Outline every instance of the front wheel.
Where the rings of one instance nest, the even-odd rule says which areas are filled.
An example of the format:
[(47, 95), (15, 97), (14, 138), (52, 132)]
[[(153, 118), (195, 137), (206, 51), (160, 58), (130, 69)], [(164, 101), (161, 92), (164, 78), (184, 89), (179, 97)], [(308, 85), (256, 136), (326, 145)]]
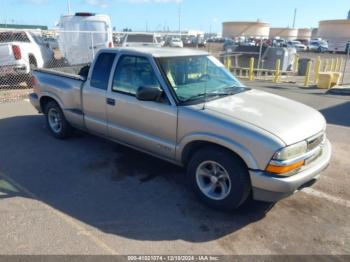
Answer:
[(191, 186), (199, 198), (206, 204), (213, 208), (225, 211), (234, 210), (244, 203), (250, 195), (251, 187), (248, 170), (244, 163), (240, 158), (224, 149), (213, 147), (215, 148), (205, 148), (197, 151), (188, 164), (188, 174)]
[(47, 125), (50, 131), (53, 136), (59, 139), (63, 139), (68, 138), (71, 132), (71, 127), (65, 118), (65, 117), (60, 107), (56, 102), (52, 101), (46, 105), (45, 112)]

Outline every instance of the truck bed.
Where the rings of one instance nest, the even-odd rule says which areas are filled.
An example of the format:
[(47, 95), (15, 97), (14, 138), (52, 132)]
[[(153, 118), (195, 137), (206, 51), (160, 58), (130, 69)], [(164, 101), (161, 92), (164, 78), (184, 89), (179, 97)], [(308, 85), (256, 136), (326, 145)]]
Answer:
[(33, 75), (37, 83), (36, 84), (37, 88), (39, 88), (41, 94), (46, 94), (50, 96), (55, 98), (59, 103), (61, 107), (65, 111), (69, 111), (78, 112), (82, 110), (81, 95), (81, 89), (85, 81), (85, 78), (79, 75), (51, 69), (37, 69), (33, 71)]
[(54, 68), (44, 69), (36, 69), (36, 71), (40, 72), (44, 72), (53, 75), (60, 76), (84, 81), (86, 77), (86, 75), (82, 74), (82, 69), (87, 66), (90, 66), (88, 65), (81, 65), (77, 66), (59, 67)]

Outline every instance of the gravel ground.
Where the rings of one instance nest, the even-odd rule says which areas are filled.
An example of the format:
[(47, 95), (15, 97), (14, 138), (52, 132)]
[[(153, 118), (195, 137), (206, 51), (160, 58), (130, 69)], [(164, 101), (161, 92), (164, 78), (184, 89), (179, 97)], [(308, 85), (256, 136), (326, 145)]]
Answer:
[(17, 102), (22, 100), (28, 97), (28, 96), (32, 91), (32, 89), (28, 89), (20, 88), (17, 89), (15, 88), (11, 89), (0, 90), (0, 104), (2, 103)]

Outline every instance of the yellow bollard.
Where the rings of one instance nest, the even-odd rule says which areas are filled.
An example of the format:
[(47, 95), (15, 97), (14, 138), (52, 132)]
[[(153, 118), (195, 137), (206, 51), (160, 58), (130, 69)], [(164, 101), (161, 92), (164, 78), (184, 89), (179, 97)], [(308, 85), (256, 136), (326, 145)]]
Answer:
[(325, 72), (330, 71), (328, 69), (329, 65), (329, 61), (327, 58), (325, 61), (324, 73)]
[(310, 75), (312, 63), (312, 61), (309, 61), (307, 65), (305, 78), (304, 85), (304, 86), (308, 86), (309, 84), (310, 79)]
[(275, 71), (274, 78), (273, 82), (278, 83), (280, 80), (280, 76), (281, 72), (280, 71), (281, 60), (279, 59), (277, 59), (275, 65)]
[(334, 68), (334, 72), (338, 72), (339, 62), (339, 58), (336, 58), (335, 67)]
[(254, 79), (254, 58), (252, 58), (254, 57), (250, 58), (249, 65), (249, 81), (253, 81)]
[(294, 60), (293, 67), (293, 71), (295, 74), (298, 70), (299, 64), (299, 56), (297, 55), (295, 55)]
[(331, 62), (331, 67), (330, 71), (334, 72), (335, 70), (335, 59), (332, 59)]
[(232, 63), (231, 57), (229, 56), (225, 56), (224, 63), (226, 68), (230, 71), (231, 71)]
[(342, 69), (344, 64), (344, 61), (341, 57), (339, 64), (338, 71), (336, 72), (341, 72)]
[(230, 72), (231, 72), (232, 64), (232, 58), (230, 57), (228, 57), (227, 67)]
[(321, 60), (320, 56), (318, 56), (316, 61), (314, 75), (314, 83), (317, 84), (319, 79), (319, 75), (321, 67)]
[(224, 64), (227, 69), (228, 69), (228, 56), (225, 56), (224, 59)]

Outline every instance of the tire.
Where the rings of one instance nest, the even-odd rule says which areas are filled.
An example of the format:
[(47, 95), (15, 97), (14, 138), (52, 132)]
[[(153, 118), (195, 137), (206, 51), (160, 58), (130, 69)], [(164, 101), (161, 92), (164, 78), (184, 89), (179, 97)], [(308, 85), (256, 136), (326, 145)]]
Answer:
[(35, 57), (31, 55), (29, 57), (29, 61), (30, 71), (32, 71), (32, 70), (37, 68), (37, 62)]
[[(236, 209), (246, 201), (250, 195), (251, 189), (251, 185), (248, 171), (246, 166), (240, 158), (224, 149), (213, 147), (208, 147), (197, 151), (189, 162), (187, 169), (190, 185), (200, 200), (210, 207), (216, 209), (223, 211), (231, 211)], [(219, 171), (216, 174), (214, 180), (212, 172), (214, 171), (213, 164), (218, 164), (217, 167)], [(214, 190), (206, 191), (209, 193), (204, 193), (204, 188), (206, 189), (215, 183), (217, 179), (216, 186), (213, 186)], [(210, 177), (202, 174), (207, 172), (211, 173)], [(206, 170), (204, 173), (202, 169)]]
[(28, 89), (29, 88), (33, 88), (32, 74), (29, 74), (25, 76), (25, 81)]
[(68, 138), (71, 134), (72, 129), (70, 125), (67, 121), (59, 105), (54, 101), (49, 101), (45, 108), (45, 110), (46, 124), (52, 135), (56, 138), (60, 139), (64, 139)]

